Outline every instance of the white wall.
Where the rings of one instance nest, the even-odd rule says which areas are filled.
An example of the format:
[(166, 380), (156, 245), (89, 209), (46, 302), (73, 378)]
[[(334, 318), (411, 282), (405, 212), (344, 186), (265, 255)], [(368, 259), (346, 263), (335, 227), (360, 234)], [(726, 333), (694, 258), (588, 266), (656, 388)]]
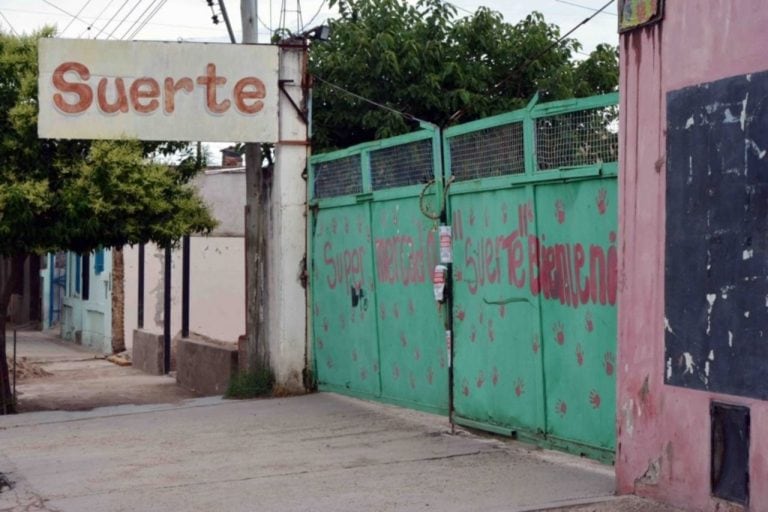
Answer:
[(225, 168), (214, 170), (208, 170), (196, 177), (193, 183), (219, 223), (218, 227), (210, 234), (214, 236), (237, 236), (242, 237), (244, 233), (245, 179), (244, 168)]
[[(239, 336), (245, 333), (245, 273), (244, 234), (245, 174), (241, 168), (210, 170), (197, 176), (193, 182), (219, 224), (210, 237), (191, 236), (190, 255), (190, 331), (223, 341), (236, 342)], [(164, 251), (153, 244), (146, 244), (145, 252), (144, 330), (159, 334), (163, 333)], [(137, 328), (138, 308), (138, 246), (124, 248), (125, 281), (125, 345), (130, 349), (133, 343), (133, 330)], [(182, 282), (182, 250), (173, 251), (172, 260), (171, 332), (174, 337), (181, 331)]]
[[(190, 266), (190, 330), (221, 341), (235, 342), (245, 330), (244, 282), (245, 276), (244, 263), (244, 239), (240, 237), (191, 237)], [(164, 251), (153, 244), (148, 244), (145, 248), (144, 330), (159, 334), (163, 333)], [(131, 349), (133, 342), (133, 330), (137, 328), (138, 308), (138, 246), (124, 248), (125, 276), (125, 337), (127, 348)], [(173, 251), (172, 260), (171, 333), (175, 336), (181, 329), (182, 254), (180, 249)]]

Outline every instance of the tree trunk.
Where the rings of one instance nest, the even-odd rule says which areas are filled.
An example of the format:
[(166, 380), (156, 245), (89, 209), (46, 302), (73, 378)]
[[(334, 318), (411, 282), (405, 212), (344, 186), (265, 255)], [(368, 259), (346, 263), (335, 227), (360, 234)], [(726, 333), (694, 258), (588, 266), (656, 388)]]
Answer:
[(6, 325), (11, 295), (23, 278), (24, 265), (28, 255), (17, 254), (9, 257), (0, 257), (0, 415), (16, 413), (16, 409), (11, 392), (9, 369), (6, 354)]
[(29, 316), (28, 320), (39, 328), (42, 328), (42, 290), (40, 273), (41, 267), (41, 257), (37, 255), (33, 255), (29, 257), (29, 277), (30, 281), (29, 288)]
[(113, 248), (112, 253), (113, 260), (112, 267), (112, 346), (113, 353), (118, 353), (126, 350), (124, 330), (125, 295), (124, 284), (124, 261), (122, 249)]

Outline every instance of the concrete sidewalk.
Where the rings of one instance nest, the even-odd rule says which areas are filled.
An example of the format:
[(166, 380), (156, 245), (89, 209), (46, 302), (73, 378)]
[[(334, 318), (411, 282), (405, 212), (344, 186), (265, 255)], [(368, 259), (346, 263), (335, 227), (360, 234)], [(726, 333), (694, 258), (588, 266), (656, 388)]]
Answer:
[[(559, 453), (537, 450), (518, 442), (460, 431), (452, 434), (446, 418), (324, 393), (290, 398), (238, 402), (214, 398), (192, 398), (168, 376), (151, 376), (106, 362), (102, 356), (42, 332), (22, 332), (19, 336), (19, 356), (53, 374), (19, 381), (21, 410), (48, 410), (0, 418), (0, 512), (15, 511), (214, 511), (396, 511), (425, 510), (448, 511), (501, 511), (556, 510), (649, 512), (673, 510), (634, 498), (613, 498), (613, 468)], [(3, 486), (4, 477), (13, 483), (13, 490)]]
[(515, 511), (544, 509), (605, 499), (613, 494), (613, 468), (562, 454), (532, 449), (522, 444), (461, 432), (452, 435), (445, 418), (322, 393), (292, 398), (248, 401), (225, 401), (219, 398), (194, 399), (175, 405), (121, 406), (82, 412), (41, 412), (0, 418), (0, 472), (16, 484), (13, 490), (0, 493), (0, 510), (97, 511), (369, 511), (431, 510), (440, 511)]

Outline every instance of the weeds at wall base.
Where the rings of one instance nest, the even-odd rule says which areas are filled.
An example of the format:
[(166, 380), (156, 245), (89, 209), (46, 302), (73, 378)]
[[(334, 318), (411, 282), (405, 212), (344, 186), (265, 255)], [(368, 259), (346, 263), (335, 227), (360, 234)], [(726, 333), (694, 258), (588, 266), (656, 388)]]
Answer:
[(245, 399), (272, 396), (274, 383), (274, 377), (272, 373), (266, 370), (257, 372), (241, 372), (233, 376), (225, 393), (224, 397), (228, 399)]

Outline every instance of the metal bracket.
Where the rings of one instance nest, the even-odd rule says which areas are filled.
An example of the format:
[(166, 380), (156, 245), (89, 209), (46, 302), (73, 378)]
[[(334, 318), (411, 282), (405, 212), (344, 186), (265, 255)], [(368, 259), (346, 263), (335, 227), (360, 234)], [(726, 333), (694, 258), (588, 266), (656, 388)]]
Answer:
[(284, 94), (294, 108), (297, 113), (301, 118), (305, 124), (308, 124), (308, 121), (306, 113), (294, 100), (285, 88), (285, 85), (294, 83), (294, 80), (286, 79), (280, 79), (278, 83), (280, 91)]

